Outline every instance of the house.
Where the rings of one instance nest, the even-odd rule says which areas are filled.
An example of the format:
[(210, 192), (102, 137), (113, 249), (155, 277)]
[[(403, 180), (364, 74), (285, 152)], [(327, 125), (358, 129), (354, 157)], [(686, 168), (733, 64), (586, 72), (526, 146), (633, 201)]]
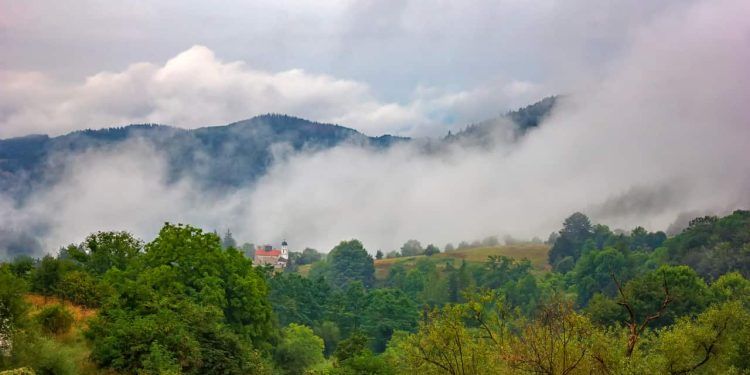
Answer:
[(254, 263), (259, 266), (270, 265), (278, 269), (286, 267), (289, 259), (288, 252), (288, 245), (286, 241), (282, 241), (280, 249), (276, 249), (271, 245), (258, 246), (256, 249), (254, 259)]

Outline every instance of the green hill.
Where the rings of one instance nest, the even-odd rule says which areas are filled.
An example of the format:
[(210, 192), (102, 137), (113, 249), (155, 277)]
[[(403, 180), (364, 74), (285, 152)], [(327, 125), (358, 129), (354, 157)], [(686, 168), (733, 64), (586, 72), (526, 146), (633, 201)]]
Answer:
[[(482, 263), (486, 262), (489, 256), (505, 256), (517, 259), (521, 259), (526, 258), (530, 260), (535, 270), (542, 272), (549, 270), (549, 266), (547, 262), (547, 253), (550, 247), (545, 244), (539, 244), (523, 243), (525, 244), (506, 245), (491, 247), (481, 247), (461, 249), (434, 255), (429, 258), (439, 263), (444, 263), (449, 260), (459, 261), (464, 260), (470, 263)], [(388, 274), (389, 269), (395, 264), (403, 264), (408, 267), (413, 267), (419, 259), (427, 258), (429, 257), (422, 255), (417, 256), (393, 258), (375, 260), (376, 279), (384, 279)]]

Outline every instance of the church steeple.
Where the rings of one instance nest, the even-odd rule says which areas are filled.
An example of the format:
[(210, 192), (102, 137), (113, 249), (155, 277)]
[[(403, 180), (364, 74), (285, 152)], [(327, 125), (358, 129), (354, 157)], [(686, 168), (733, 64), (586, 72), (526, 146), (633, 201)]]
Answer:
[(286, 240), (283, 240), (281, 244), (281, 252), (283, 257), (288, 257), (288, 244)]

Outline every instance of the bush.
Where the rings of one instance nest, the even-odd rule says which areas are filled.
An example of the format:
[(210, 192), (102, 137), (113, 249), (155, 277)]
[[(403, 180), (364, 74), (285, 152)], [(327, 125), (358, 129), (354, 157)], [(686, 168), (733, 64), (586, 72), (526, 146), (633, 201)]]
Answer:
[(63, 345), (49, 338), (39, 336), (37, 331), (33, 331), (20, 332), (14, 338), (14, 343), (11, 355), (6, 357), (0, 357), (0, 368), (16, 369), (12, 374), (63, 375), (72, 375), (80, 373), (76, 367), (75, 359), (78, 353)]
[(106, 290), (91, 274), (81, 271), (72, 271), (65, 274), (61, 279), (56, 288), (56, 294), (60, 297), (77, 304), (92, 308), (100, 307), (101, 302), (107, 294)]
[(43, 310), (35, 316), (43, 331), (49, 334), (61, 334), (69, 331), (74, 321), (74, 317), (67, 309), (60, 305), (53, 305), (43, 309)]

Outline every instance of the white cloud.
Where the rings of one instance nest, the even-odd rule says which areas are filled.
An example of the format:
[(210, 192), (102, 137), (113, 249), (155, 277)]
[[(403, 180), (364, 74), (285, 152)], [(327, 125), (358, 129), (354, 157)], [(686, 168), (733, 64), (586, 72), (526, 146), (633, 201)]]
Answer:
[[(409, 238), (439, 243), (506, 233), (521, 237), (550, 233), (569, 214), (579, 209), (610, 225), (627, 229), (640, 224), (652, 229), (664, 229), (682, 212), (716, 212), (749, 207), (750, 117), (746, 104), (750, 98), (750, 51), (746, 48), (750, 31), (750, 3), (738, 0), (707, 1), (670, 11), (633, 32), (620, 60), (598, 79), (577, 81), (571, 92), (541, 128), (530, 133), (521, 143), (487, 151), (457, 148), (429, 157), (406, 145), (383, 153), (344, 146), (316, 154), (302, 153), (278, 162), (258, 184), (220, 196), (197, 190), (188, 180), (172, 185), (163, 182), (158, 152), (145, 150), (98, 154), (76, 161), (64, 183), (30, 198), (31, 205), (4, 216), (52, 221), (54, 229), (48, 240), (48, 249), (62, 242), (79, 241), (86, 232), (109, 228), (129, 229), (148, 238), (163, 220), (184, 221), (210, 229), (231, 228), (239, 240), (272, 241), (287, 237), (294, 246), (312, 245), (326, 251), (339, 240), (354, 237), (362, 239), (370, 250), (395, 248)], [(161, 97), (180, 98), (173, 103), (157, 103), (154, 107), (174, 116), (195, 105), (209, 117), (242, 105), (244, 100), (224, 102), (210, 100), (227, 92), (273, 105), (286, 96), (295, 108), (307, 107), (322, 117), (358, 119), (365, 124), (391, 118), (390, 127), (398, 127), (404, 117), (433, 121), (446, 109), (467, 117), (477, 112), (471, 106), (538, 90), (544, 88), (509, 80), (456, 91), (424, 86), (417, 89), (407, 105), (378, 102), (365, 84), (296, 71), (273, 73), (252, 70), (242, 63), (219, 63), (207, 50), (198, 50), (195, 57), (182, 61), (173, 59), (164, 66), (132, 66), (121, 74), (92, 79), (76, 88), (85, 91), (115, 83), (118, 91), (145, 76), (151, 89), (167, 90)], [(26, 91), (29, 97), (48, 84), (42, 76), (32, 75), (23, 82), (36, 82)], [(84, 99), (96, 102), (97, 95), (75, 95), (75, 103)], [(347, 103), (344, 112), (337, 112), (338, 99)], [(146, 106), (144, 117), (158, 112)], [(327, 93), (312, 100), (310, 92)], [(17, 104), (2, 106), (5, 114)], [(187, 81), (192, 74), (206, 73)]]
[[(490, 86), (458, 93), (444, 92), (429, 98), (418, 97), (422, 90), (418, 90), (410, 103), (403, 104), (382, 102), (375, 97), (367, 84), (296, 69), (274, 73), (253, 69), (242, 62), (222, 62), (207, 47), (194, 46), (169, 60), (161, 66), (150, 63), (136, 63), (121, 72), (103, 72), (89, 77), (81, 84), (68, 84), (54, 81), (38, 73), (19, 73), (7, 72), (0, 76), (3, 86), (0, 97), (5, 104), (0, 112), (0, 135), (5, 137), (30, 133), (47, 133), (58, 134), (84, 128), (97, 128), (143, 122), (169, 124), (187, 128), (228, 123), (268, 112), (282, 113), (351, 126), (369, 134), (397, 133), (404, 135), (414, 134), (419, 127), (424, 134), (426, 126), (432, 126), (426, 133), (444, 132), (444, 128), (433, 125), (453, 125), (467, 120), (476, 121), (483, 113), (494, 114), (507, 106), (534, 98), (536, 91), (532, 84), (512, 82), (507, 86)], [(446, 124), (436, 114), (452, 113), (452, 123)]]
[[(748, 43), (750, 3), (724, 0), (703, 3), (667, 14), (636, 34), (621, 62), (600, 82), (565, 99), (544, 126), (531, 134), (519, 145), (490, 152), (457, 149), (439, 156), (425, 157), (408, 148), (396, 149), (386, 154), (372, 154), (364, 150), (341, 148), (314, 155), (302, 155), (279, 165), (259, 183), (252, 195), (250, 217), (245, 227), (253, 229), (253, 234), (272, 233), (328, 246), (343, 238), (358, 237), (374, 248), (392, 249), (412, 237), (442, 243), (503, 232), (527, 237), (549, 233), (569, 214), (579, 209), (615, 227), (629, 229), (641, 224), (653, 229), (665, 229), (682, 211), (719, 212), (748, 206), (749, 175), (750, 113), (742, 104), (750, 100), (750, 76), (745, 74), (750, 62), (750, 50), (743, 47)], [(524, 84), (510, 84), (509, 90), (526, 89)], [(445, 100), (462, 101), (459, 96)]]

